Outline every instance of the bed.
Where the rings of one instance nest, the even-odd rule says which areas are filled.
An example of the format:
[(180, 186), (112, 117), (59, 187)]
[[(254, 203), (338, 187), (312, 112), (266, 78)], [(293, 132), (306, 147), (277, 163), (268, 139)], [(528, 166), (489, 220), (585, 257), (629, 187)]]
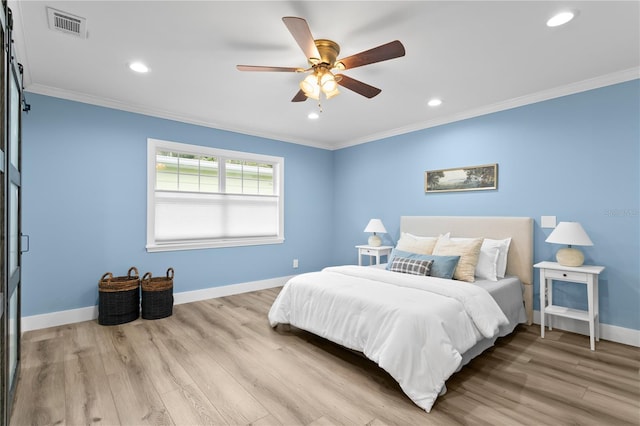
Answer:
[[(287, 324), (313, 333), (345, 347), (362, 353), (390, 374), (414, 403), (429, 413), (438, 396), (446, 392), (445, 381), (472, 359), (493, 345), (498, 338), (513, 332), (518, 323), (531, 323), (533, 292), (533, 219), (520, 217), (471, 217), (403, 216), (400, 222), (401, 235), (409, 234), (414, 238), (443, 240), (442, 247), (462, 239), (502, 240), (510, 238), (504, 278), (493, 280), (472, 278), (473, 282), (448, 278), (444, 275), (428, 276), (397, 272), (398, 261), (407, 262), (402, 250), (393, 253), (393, 268), (386, 266), (370, 267), (347, 265), (326, 268), (321, 271), (298, 275), (287, 282), (269, 310), (269, 321), (272, 327)], [(419, 255), (421, 259), (411, 264), (410, 268), (427, 265)], [(438, 256), (438, 262), (447, 256)], [(458, 263), (456, 274), (462, 267)]]

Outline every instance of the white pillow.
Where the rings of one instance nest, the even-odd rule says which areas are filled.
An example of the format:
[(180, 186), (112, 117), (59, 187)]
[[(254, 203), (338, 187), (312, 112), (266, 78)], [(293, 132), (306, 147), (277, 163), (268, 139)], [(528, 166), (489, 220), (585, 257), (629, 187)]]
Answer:
[[(479, 278), (494, 281), (504, 277), (506, 269), (508, 250), (511, 240), (511, 238), (501, 240), (497, 240), (485, 238), (482, 244), (475, 272), (475, 276)], [(466, 241), (473, 240), (473, 238), (460, 238), (454, 237), (450, 240), (457, 241)]]
[(508, 254), (511, 238), (501, 239), (503, 240), (484, 239), (483, 247), (485, 243), (489, 246), (498, 246), (499, 250), (499, 254), (497, 264), (497, 278), (504, 278), (506, 271)]
[[(399, 240), (395, 246), (398, 250), (420, 254), (431, 255), (434, 247), (439, 237), (427, 237), (417, 236), (410, 233), (402, 232)], [(447, 238), (450, 234), (446, 234)]]
[(499, 246), (485, 246), (486, 238), (481, 247), (475, 271), (475, 276), (478, 278), (494, 281), (498, 281), (497, 274), (497, 270), (499, 255)]

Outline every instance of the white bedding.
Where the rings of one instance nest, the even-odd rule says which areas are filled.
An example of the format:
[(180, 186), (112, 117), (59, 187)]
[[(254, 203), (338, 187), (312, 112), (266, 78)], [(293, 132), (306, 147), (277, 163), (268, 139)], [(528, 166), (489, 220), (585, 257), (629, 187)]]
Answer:
[(274, 327), (278, 324), (290, 324), (362, 353), (394, 377), (408, 396), (419, 406), (429, 412), (439, 393), (444, 390), (445, 381), (461, 366), (462, 355), (480, 340), (497, 336), (500, 327), (509, 322), (493, 298), (482, 288), (469, 283), (430, 277), (402, 274), (381, 269), (356, 266), (327, 267), (323, 271), (304, 274), (294, 277), (285, 285), (269, 311), (269, 323)]

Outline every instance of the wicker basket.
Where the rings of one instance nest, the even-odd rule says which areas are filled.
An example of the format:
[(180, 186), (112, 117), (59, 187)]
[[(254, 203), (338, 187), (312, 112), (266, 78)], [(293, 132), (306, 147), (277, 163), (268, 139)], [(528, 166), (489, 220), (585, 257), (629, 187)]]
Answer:
[(167, 269), (166, 277), (159, 277), (153, 278), (151, 273), (147, 272), (143, 277), (141, 282), (142, 294), (142, 318), (150, 320), (164, 318), (172, 315), (173, 301), (173, 285), (174, 271), (171, 267)]
[(112, 273), (108, 272), (103, 275), (99, 282), (99, 312), (98, 321), (100, 325), (115, 325), (130, 322), (136, 319), (140, 316), (140, 285), (139, 274), (137, 268), (131, 267), (128, 272), (128, 276), (117, 277), (113, 277)]

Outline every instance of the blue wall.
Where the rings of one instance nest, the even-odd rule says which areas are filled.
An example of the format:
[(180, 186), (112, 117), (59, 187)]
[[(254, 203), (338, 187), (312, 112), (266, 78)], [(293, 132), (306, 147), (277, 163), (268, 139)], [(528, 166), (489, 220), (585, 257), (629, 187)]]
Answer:
[[(365, 243), (367, 237), (362, 231), (371, 217), (381, 218), (389, 232), (382, 241), (393, 245), (399, 236), (399, 217), (403, 215), (474, 215), (527, 216), (535, 219), (535, 261), (552, 260), (558, 247), (544, 242), (551, 230), (540, 228), (540, 215), (555, 215), (559, 221), (579, 221), (594, 242), (594, 247), (584, 247), (585, 263), (606, 266), (600, 278), (600, 322), (640, 330), (640, 79), (611, 86), (356, 146), (336, 151), (334, 159), (334, 263), (357, 262), (354, 245)], [(498, 190), (424, 194), (424, 170), (499, 163)], [(567, 284), (558, 286), (553, 302), (586, 310), (586, 293), (583, 286)], [(535, 274), (535, 309), (538, 309), (538, 274)]]
[[(557, 246), (543, 242), (551, 230), (538, 226), (541, 215), (556, 215), (559, 221), (579, 221), (596, 245), (584, 248), (587, 263), (607, 266), (599, 281), (601, 322), (640, 330), (640, 80), (637, 80), (335, 151), (328, 151), (165, 120), (28, 93), (32, 111), (23, 120), (23, 231), (31, 236), (31, 251), (23, 256), (23, 316), (96, 305), (98, 280), (106, 270), (123, 275), (130, 265), (159, 274), (172, 265), (176, 270), (175, 292), (179, 292), (284, 276), (318, 269), (329, 264), (356, 263), (355, 245), (367, 242), (362, 231), (371, 217), (380, 217), (389, 231), (383, 242), (393, 245), (399, 236), (399, 217), (403, 215), (485, 215), (526, 216), (535, 218), (535, 261), (552, 260)], [(146, 141), (148, 137), (285, 157), (285, 244), (277, 245), (156, 253), (146, 253)], [(425, 170), (496, 163), (500, 164), (498, 190), (433, 194), (424, 194), (423, 175)], [(555, 301), (585, 309), (586, 299), (579, 285), (558, 286)], [(300, 258), (300, 269), (291, 269), (292, 258)], [(536, 310), (539, 283), (536, 273)]]
[[(108, 271), (124, 276), (131, 265), (137, 266), (141, 274), (150, 270), (154, 275), (163, 274), (169, 265), (175, 268), (174, 292), (179, 292), (285, 276), (318, 269), (330, 263), (332, 214), (333, 153), (329, 151), (207, 128), (27, 93), (32, 110), (23, 116), (23, 232), (30, 235), (30, 251), (23, 255), (23, 316), (97, 305), (97, 283), (102, 274)], [(285, 157), (285, 244), (154, 253), (146, 253), (146, 154), (147, 138), (152, 138)], [(292, 269), (293, 258), (299, 258), (300, 269)]]

